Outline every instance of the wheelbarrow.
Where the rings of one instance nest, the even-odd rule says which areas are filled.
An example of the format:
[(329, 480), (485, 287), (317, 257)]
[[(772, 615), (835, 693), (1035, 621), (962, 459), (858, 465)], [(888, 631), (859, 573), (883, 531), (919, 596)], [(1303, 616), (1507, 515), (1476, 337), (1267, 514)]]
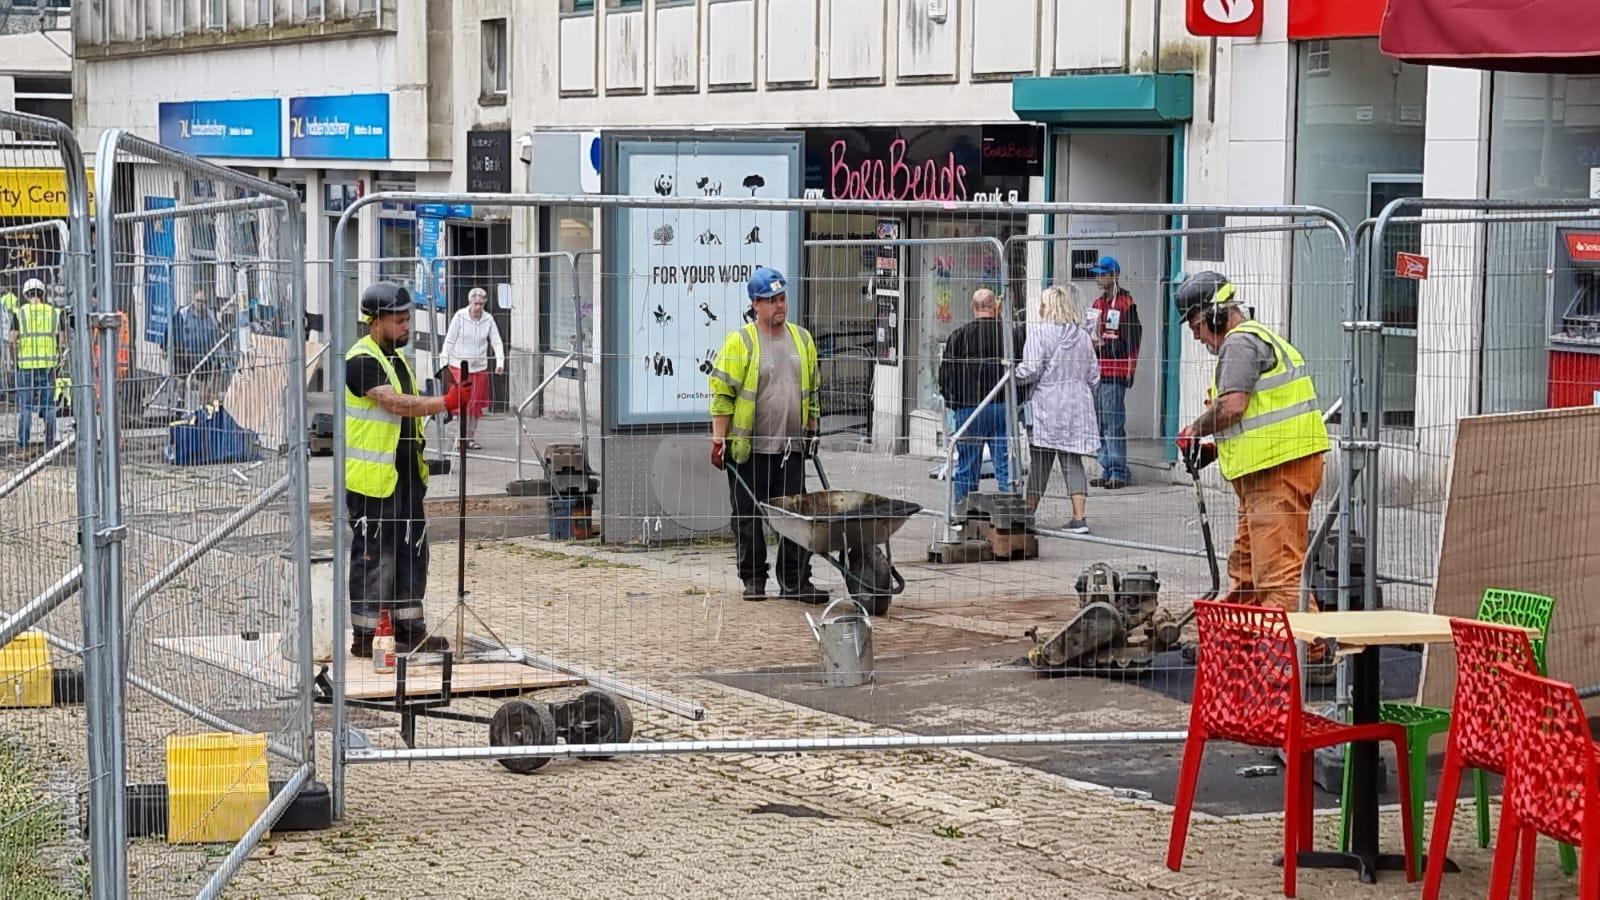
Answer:
[(905, 581), (892, 563), (890, 539), (909, 519), (924, 509), (920, 504), (860, 491), (832, 490), (818, 456), (810, 455), (824, 490), (786, 496), (762, 502), (735, 469), (730, 469), (743, 489), (751, 495), (777, 534), (828, 560), (844, 578), (849, 595), (871, 616), (885, 615), (894, 597), (904, 591)]

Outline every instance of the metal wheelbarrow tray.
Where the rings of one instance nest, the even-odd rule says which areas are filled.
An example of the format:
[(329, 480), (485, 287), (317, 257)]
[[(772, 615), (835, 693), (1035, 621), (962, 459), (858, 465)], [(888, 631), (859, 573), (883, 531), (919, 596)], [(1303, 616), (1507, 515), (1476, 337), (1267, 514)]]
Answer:
[(861, 491), (825, 490), (782, 497), (761, 504), (771, 526), (782, 536), (817, 554), (833, 554), (855, 546), (871, 546), (885, 543), (912, 517), (924, 508), (919, 504)]

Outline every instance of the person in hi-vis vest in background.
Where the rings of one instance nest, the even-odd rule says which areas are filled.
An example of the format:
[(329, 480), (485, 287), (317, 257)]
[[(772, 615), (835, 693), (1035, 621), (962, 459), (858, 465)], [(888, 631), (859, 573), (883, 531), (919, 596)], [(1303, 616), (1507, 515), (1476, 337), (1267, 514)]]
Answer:
[[(816, 346), (810, 331), (788, 321), (788, 299), (784, 276), (772, 268), (758, 266), (747, 286), (755, 320), (726, 336), (708, 378), (711, 395), (712, 439), (711, 464), (728, 471), (738, 573), (744, 585), (744, 600), (766, 600), (767, 564), (762, 515), (756, 501), (805, 492), (805, 460), (815, 452), (820, 425), (819, 375)], [(811, 583), (808, 552), (788, 539), (779, 539), (778, 577), (781, 597), (817, 604), (828, 597)]]
[(23, 301), (12, 317), (11, 340), (17, 369), (16, 380), (19, 402), (18, 448), (26, 450), (30, 442), (32, 420), (36, 411), (45, 425), (44, 448), (49, 449), (56, 444), (56, 404), (54, 398), (54, 378), (59, 361), (61, 344), (65, 337), (61, 310), (47, 301), (44, 282), (31, 277), (24, 285)]
[[(1231, 586), (1224, 601), (1298, 610), (1312, 504), (1323, 479), (1324, 455), (1331, 447), (1311, 377), (1302, 354), (1280, 335), (1246, 314), (1234, 285), (1217, 272), (1201, 272), (1188, 277), (1176, 293), (1177, 312), (1196, 339), (1218, 358), (1204, 413), (1178, 433), (1179, 450), (1204, 466), (1215, 460), (1239, 497), (1239, 514), (1236, 541), (1227, 563)], [(1321, 645), (1314, 645), (1313, 659), (1320, 657)], [(1214, 448), (1200, 439), (1215, 436)]]
[(424, 452), (425, 417), (459, 410), (464, 396), (459, 386), (452, 386), (443, 397), (418, 396), (414, 373), (401, 349), (410, 341), (412, 297), (404, 287), (388, 281), (368, 286), (360, 300), (360, 318), (369, 331), (346, 353), (345, 492), (352, 533), (349, 581), (353, 637), (351, 651), (356, 658), (368, 658), (382, 609), (390, 612), (397, 652), (439, 652), (450, 648), (445, 638), (427, 635), (423, 604), (427, 586), (429, 557), (424, 500), (429, 472)]

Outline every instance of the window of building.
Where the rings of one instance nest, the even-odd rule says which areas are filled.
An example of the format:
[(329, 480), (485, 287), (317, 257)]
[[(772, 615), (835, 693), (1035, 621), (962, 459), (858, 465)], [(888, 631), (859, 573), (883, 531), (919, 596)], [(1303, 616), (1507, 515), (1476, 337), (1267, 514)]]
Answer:
[(1307, 76), (1328, 75), (1332, 70), (1332, 54), (1329, 40), (1315, 40), (1306, 42), (1305, 46), (1306, 62), (1306, 72)]
[[(571, 349), (575, 341), (587, 346), (592, 339), (595, 302), (595, 254), (578, 255), (575, 289), (572, 279), (574, 274), (563, 259), (540, 259), (540, 350), (558, 352)], [(540, 246), (542, 251), (579, 252), (593, 249), (596, 245), (596, 210), (592, 208), (558, 206), (544, 208), (541, 215)], [(583, 327), (580, 337), (580, 321)]]
[(561, 0), (560, 12), (565, 13), (584, 13), (593, 12), (594, 8), (594, 0)]
[(508, 91), (509, 67), (507, 18), (485, 19), (481, 22), (482, 79), (482, 95), (486, 97), (504, 97)]
[(607, 7), (615, 10), (624, 9), (638, 9), (643, 7), (643, 0), (608, 0)]
[(226, 0), (207, 0), (205, 5), (206, 23), (207, 28), (222, 30), (227, 27), (228, 4)]
[[(1425, 134), (1426, 70), (1382, 55), (1374, 38), (1303, 42), (1299, 44), (1294, 202), (1330, 208), (1353, 227), (1395, 198), (1420, 194)], [(1345, 275), (1343, 253), (1329, 233), (1296, 237), (1289, 335), (1306, 356), (1323, 402), (1342, 394), (1347, 337), (1343, 329)], [(1385, 364), (1383, 421), (1390, 427), (1411, 427), (1416, 407), (1416, 284), (1390, 276), (1381, 282)], [(1396, 230), (1381, 251), (1389, 257), (1406, 236)]]
[[(70, 126), (72, 122), (72, 99), (70, 78), (36, 77), (24, 77), (14, 79), (14, 107), (16, 111), (57, 120)], [(40, 140), (32, 136), (18, 133), (17, 138), (18, 143), (32, 143)]]
[(321, 21), (325, 16), (325, 9), (324, 0), (305, 0), (306, 20)]

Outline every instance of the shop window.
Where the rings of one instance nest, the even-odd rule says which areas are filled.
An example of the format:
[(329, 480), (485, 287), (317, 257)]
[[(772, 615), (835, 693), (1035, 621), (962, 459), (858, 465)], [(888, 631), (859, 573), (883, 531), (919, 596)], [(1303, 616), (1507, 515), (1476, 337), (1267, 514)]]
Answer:
[[(1354, 227), (1397, 196), (1414, 195), (1420, 187), (1425, 136), (1426, 68), (1398, 62), (1382, 54), (1373, 38), (1302, 42), (1299, 46), (1295, 144), (1295, 203), (1329, 208)], [(1344, 254), (1330, 234), (1321, 232), (1295, 236), (1289, 337), (1306, 355), (1324, 405), (1342, 394), (1348, 340), (1341, 324), (1344, 311)], [(1383, 422), (1388, 427), (1411, 427), (1416, 411), (1416, 286), (1392, 278), (1381, 281), (1385, 363)], [(1380, 253), (1396, 249), (1391, 240)]]
[(396, 281), (414, 289), (418, 271), (418, 264), (412, 260), (418, 255), (416, 219), (394, 217), (386, 215), (379, 220), (380, 257), (379, 274), (380, 280)]
[[(539, 296), (540, 300), (540, 346), (543, 351), (565, 352), (577, 341), (588, 345), (593, 333), (593, 317), (595, 306), (594, 279), (597, 254), (587, 253), (577, 257), (576, 278), (563, 259), (540, 260)], [(596, 212), (593, 208), (557, 206), (542, 209), (540, 248), (542, 252), (579, 252), (596, 248)], [(579, 322), (585, 323), (581, 336)]]
[(485, 19), (481, 22), (482, 81), (481, 96), (486, 97), (504, 98), (507, 93), (509, 74), (508, 35), (507, 18)]

